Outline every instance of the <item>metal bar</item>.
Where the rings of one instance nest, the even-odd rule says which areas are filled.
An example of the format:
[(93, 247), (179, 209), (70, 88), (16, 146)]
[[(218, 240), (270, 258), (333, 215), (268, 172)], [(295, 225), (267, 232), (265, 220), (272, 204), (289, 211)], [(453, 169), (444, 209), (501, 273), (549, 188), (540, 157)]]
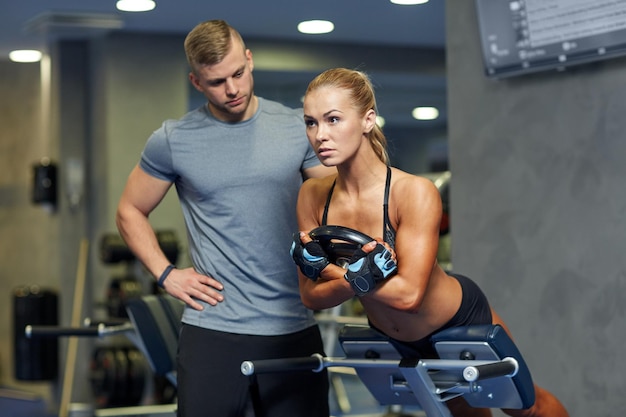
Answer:
[(513, 358), (508, 357), (500, 361), (487, 364), (466, 367), (463, 371), (463, 376), (466, 381), (471, 382), (497, 377), (510, 376), (514, 376), (517, 372), (519, 368), (518, 362)]
[(461, 371), (469, 366), (478, 366), (491, 364), (500, 362), (501, 361), (487, 360), (458, 360), (436, 359), (423, 359), (425, 360), (420, 360), (418, 366), (426, 368), (430, 370), (456, 370)]
[(315, 354), (309, 357), (284, 358), (276, 359), (270, 359), (254, 361), (246, 361), (242, 362), (240, 369), (243, 375), (249, 376), (254, 374), (286, 371), (303, 370), (310, 370), (314, 372), (319, 372), (324, 368), (322, 355), (318, 354)]
[(101, 337), (135, 330), (131, 322), (112, 326), (108, 326), (102, 323), (96, 326), (84, 327), (65, 327), (40, 325), (36, 326), (30, 325), (25, 326), (25, 335), (27, 338), (48, 337), (63, 337), (70, 336), (93, 337)]

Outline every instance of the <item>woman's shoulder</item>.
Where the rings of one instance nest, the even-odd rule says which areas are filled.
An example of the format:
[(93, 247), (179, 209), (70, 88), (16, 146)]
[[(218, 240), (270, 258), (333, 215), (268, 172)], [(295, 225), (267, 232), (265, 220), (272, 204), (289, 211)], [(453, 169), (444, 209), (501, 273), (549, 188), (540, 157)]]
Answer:
[(424, 206), (422, 205), (431, 206), (432, 204), (441, 205), (441, 198), (438, 190), (434, 183), (429, 179), (425, 177), (409, 173), (399, 170), (392, 171), (391, 200), (400, 205), (409, 205), (406, 207)]
[(415, 228), (419, 230), (430, 225), (438, 228), (441, 218), (442, 208), (441, 197), (438, 190), (433, 182), (429, 179), (425, 177), (404, 172), (399, 172), (396, 176), (395, 180), (392, 184), (390, 198), (390, 213), (393, 213), (392, 220), (396, 222), (398, 232), (401, 224), (405, 228)]
[(423, 176), (412, 174), (396, 168), (392, 168), (392, 188), (397, 187), (402, 187), (405, 191), (428, 192), (437, 191), (436, 187), (431, 180)]

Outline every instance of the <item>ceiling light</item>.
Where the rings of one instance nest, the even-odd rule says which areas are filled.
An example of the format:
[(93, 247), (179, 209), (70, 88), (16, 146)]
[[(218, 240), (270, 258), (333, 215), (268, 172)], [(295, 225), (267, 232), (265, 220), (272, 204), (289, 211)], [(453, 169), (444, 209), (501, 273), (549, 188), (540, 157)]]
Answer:
[(439, 116), (439, 112), (437, 108), (433, 107), (417, 107), (413, 109), (412, 114), (413, 117), (418, 120), (434, 120)]
[(376, 124), (381, 128), (383, 128), (385, 124), (386, 121), (385, 118), (379, 115), (377, 115), (376, 118)]
[(156, 3), (152, 0), (118, 0), (116, 4), (117, 9), (121, 11), (132, 12), (144, 12), (152, 10), (156, 7)]
[(334, 29), (334, 25), (332, 22), (323, 20), (311, 20), (305, 21), (299, 23), (297, 27), (299, 32), (307, 34), (322, 34), (332, 32)]
[(430, 0), (390, 0), (391, 3), (399, 5), (417, 5), (426, 3)]
[(9, 57), (11, 61), (16, 62), (24, 63), (39, 62), (42, 57), (42, 53), (37, 50), (14, 50), (9, 53)]

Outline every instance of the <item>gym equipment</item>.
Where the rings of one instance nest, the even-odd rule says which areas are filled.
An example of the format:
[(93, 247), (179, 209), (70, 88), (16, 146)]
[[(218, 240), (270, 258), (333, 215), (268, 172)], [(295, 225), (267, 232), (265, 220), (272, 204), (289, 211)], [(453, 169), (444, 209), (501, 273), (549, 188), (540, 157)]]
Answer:
[[(125, 271), (120, 275), (112, 277), (107, 290), (105, 305), (109, 317), (127, 319), (126, 302), (130, 299), (137, 298), (147, 293), (157, 293), (159, 290), (154, 280), (148, 277), (144, 280), (139, 278), (144, 276), (142, 266), (119, 234), (115, 233), (109, 233), (101, 236), (99, 251), (101, 261), (106, 265), (124, 263)], [(176, 233), (170, 230), (156, 230), (155, 234), (160, 247), (170, 262), (175, 265), (179, 255), (179, 246)]]
[(98, 337), (100, 338), (122, 334), (144, 354), (152, 370), (156, 375), (165, 376), (174, 384), (176, 383), (175, 372), (177, 343), (180, 326), (180, 320), (184, 306), (182, 302), (168, 295), (148, 295), (128, 300), (126, 307), (130, 320), (110, 323), (91, 323), (86, 319), (86, 326), (80, 327), (68, 327), (27, 325), (24, 329), (25, 338), (65, 337), (64, 336)]
[[(325, 251), (329, 261), (344, 268), (348, 267), (351, 258), (355, 251), (374, 239), (359, 231), (345, 227), (333, 225), (325, 225), (314, 229), (309, 233), (310, 237), (319, 243)], [(316, 320), (319, 324), (326, 352), (335, 352), (338, 340), (338, 329), (347, 324), (367, 324), (366, 317), (344, 316), (340, 315), (345, 303), (316, 314)], [(337, 405), (343, 413), (349, 413), (352, 407), (345, 388), (343, 378), (348, 374), (356, 374), (353, 370), (346, 368), (329, 368), (328, 372), (331, 386)]]
[(326, 225), (313, 229), (309, 234), (313, 240), (318, 241), (328, 256), (330, 261), (342, 267), (346, 268), (355, 250), (374, 240), (367, 235), (356, 230), (341, 226), (331, 225)]
[[(123, 262), (135, 261), (135, 257), (119, 234), (113, 233), (103, 235), (100, 242), (100, 258), (103, 263), (108, 264), (115, 264)], [(159, 245), (168, 259), (172, 264), (176, 264), (179, 254), (178, 240), (175, 232), (170, 230), (160, 230), (155, 232)]]
[(440, 227), (440, 237), (448, 234), (450, 230), (450, 187), (451, 175), (450, 171), (446, 171), (437, 176), (433, 181), (439, 192), (441, 197), (442, 203), (442, 217)]
[(109, 317), (114, 318), (128, 318), (126, 307), (128, 300), (139, 297), (144, 293), (141, 282), (131, 275), (126, 275), (122, 276), (113, 277), (110, 282), (107, 290), (106, 301), (107, 312)]
[(130, 321), (90, 323), (86, 320), (86, 326), (80, 327), (67, 327), (27, 325), (24, 329), (25, 338), (64, 337), (62, 336), (103, 337), (122, 334), (144, 354), (152, 370), (156, 375), (165, 376), (174, 384), (176, 383), (175, 374), (176, 355), (178, 335), (180, 327), (180, 320), (184, 307), (184, 303), (166, 294), (160, 295), (148, 295), (128, 300), (126, 307)]
[(129, 300), (126, 307), (131, 321), (134, 325), (135, 333), (133, 340), (148, 360), (153, 371), (157, 375), (163, 375), (176, 387), (176, 358), (178, 337), (180, 329), (180, 320), (184, 307), (184, 303), (168, 295), (150, 295)]
[(143, 396), (146, 385), (146, 372), (145, 361), (138, 350), (132, 347), (110, 346), (100, 346), (95, 351), (90, 366), (90, 373), (89, 377), (97, 406), (104, 408), (130, 406), (139, 404)]
[(420, 173), (419, 176), (426, 178), (432, 181), (439, 192), (442, 204), (442, 216), (440, 226), (440, 236), (446, 236), (450, 231), (450, 195), (451, 173), (450, 171), (443, 171), (439, 172), (434, 172)]
[(29, 381), (37, 381), (54, 380), (58, 375), (59, 360), (58, 358), (59, 348), (57, 340), (29, 340), (24, 336), (23, 329), (29, 323), (44, 325), (58, 325), (58, 295), (55, 291), (32, 285), (30, 286), (21, 286), (14, 289), (13, 294), (14, 340), (14, 372), (16, 380)]
[(36, 163), (32, 165), (33, 172), (32, 202), (41, 206), (52, 212), (56, 211), (58, 194), (57, 165), (51, 161), (49, 157), (43, 157)]
[[(353, 367), (362, 382), (381, 405), (409, 405), (417, 407), (424, 411), (428, 417), (452, 417), (445, 402), (462, 395), (471, 407), (522, 409), (531, 407), (535, 401), (534, 385), (528, 368), (518, 349), (500, 325), (475, 325), (445, 329), (432, 336), (431, 341), (440, 358), (428, 359), (403, 357), (388, 337), (365, 325), (345, 325), (340, 332), (339, 341), (346, 356), (342, 358), (324, 357), (317, 353), (310, 357), (278, 359), (255, 361), (244, 361), (241, 365), (241, 372), (248, 376), (260, 373), (299, 370), (310, 370), (318, 372), (325, 368), (342, 367)], [(329, 258), (339, 265), (345, 264), (355, 250), (373, 239), (355, 230), (338, 226), (322, 226), (310, 232), (311, 237), (322, 245)]]
[(429, 417), (452, 417), (445, 401), (462, 396), (472, 407), (521, 409), (530, 407), (534, 402), (534, 387), (530, 373), (518, 349), (500, 325), (476, 325), (446, 329), (434, 335), (431, 339), (440, 359), (403, 358), (387, 337), (367, 326), (347, 325), (341, 331), (340, 342), (346, 356), (342, 358), (324, 357), (318, 354), (302, 358), (291, 358), (255, 361), (244, 361), (241, 365), (241, 372), (245, 375), (296, 370), (310, 370), (317, 372), (330, 367), (353, 367), (362, 382), (381, 405), (410, 405), (420, 408)]
[(4, 416), (19, 417), (51, 417), (47, 409), (46, 401), (42, 395), (30, 392), (14, 389), (1, 387), (0, 390), (0, 415)]
[(139, 381), (145, 374), (138, 357), (139, 351), (147, 361), (154, 375), (165, 377), (175, 388), (176, 384), (176, 357), (178, 334), (184, 303), (166, 294), (148, 295), (127, 300), (126, 305), (129, 320), (105, 323), (91, 323), (87, 320), (84, 327), (68, 327), (27, 325), (24, 329), (24, 333), (27, 338), (36, 338), (74, 336), (103, 338), (115, 335), (124, 335), (137, 349), (125, 347), (101, 347), (95, 351), (90, 378), (96, 393), (96, 398), (99, 406), (113, 407), (136, 401), (142, 386)]
[[(89, 242), (87, 239), (81, 239), (79, 250), (73, 301), (71, 320), (71, 326), (77, 326), (82, 312), (82, 307), (84, 299), (88, 256)], [(63, 380), (59, 413), (59, 417), (68, 417), (72, 393), (75, 370), (76, 357), (78, 349), (78, 340), (75, 338), (70, 338), (67, 345), (66, 356), (66, 363)]]

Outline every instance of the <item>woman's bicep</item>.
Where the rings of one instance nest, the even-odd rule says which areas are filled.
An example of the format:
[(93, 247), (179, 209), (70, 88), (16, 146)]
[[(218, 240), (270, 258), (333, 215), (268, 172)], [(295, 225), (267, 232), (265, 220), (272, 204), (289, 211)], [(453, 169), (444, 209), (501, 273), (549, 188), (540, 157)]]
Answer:
[(436, 261), (441, 204), (439, 195), (435, 188), (431, 188), (426, 184), (418, 182), (416, 186), (407, 189), (402, 200), (396, 207), (397, 224), (396, 231), (395, 251), (398, 270), (397, 274), (384, 284), (380, 297), (401, 310), (417, 310), (420, 306), (429, 283), (431, 273)]
[(440, 195), (432, 183), (424, 181), (399, 204), (397, 218), (396, 252), (399, 260), (403, 261), (405, 267), (412, 271), (416, 268), (420, 270), (431, 270), (436, 258), (439, 241), (439, 233), (442, 210)]

